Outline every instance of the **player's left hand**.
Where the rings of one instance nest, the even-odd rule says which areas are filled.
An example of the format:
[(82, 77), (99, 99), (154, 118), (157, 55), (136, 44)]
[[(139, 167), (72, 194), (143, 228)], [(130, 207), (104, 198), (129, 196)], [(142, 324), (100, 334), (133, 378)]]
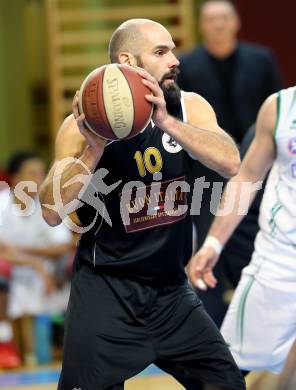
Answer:
[(95, 134), (88, 129), (85, 124), (84, 119), (85, 121), (85, 116), (84, 114), (79, 112), (79, 91), (76, 91), (76, 93), (74, 96), (72, 103), (72, 107), (73, 115), (76, 121), (76, 123), (80, 132), (85, 138), (90, 148), (94, 151), (94, 155), (101, 155), (106, 145), (107, 141), (101, 137), (97, 134)]
[(193, 256), (187, 266), (187, 270), (188, 276), (193, 286), (205, 291), (209, 287), (213, 288), (216, 287), (217, 281), (213, 273), (213, 269), (218, 260), (219, 256), (215, 250), (212, 247), (206, 246), (205, 247), (201, 247), (199, 251)]
[(166, 105), (166, 101), (165, 101), (163, 92), (158, 83), (156, 79), (143, 69), (138, 69), (139, 74), (143, 80), (143, 84), (147, 86), (151, 91), (153, 95), (145, 95), (147, 100), (155, 105), (154, 113), (153, 114), (152, 119), (156, 126), (162, 128), (164, 123), (168, 119), (169, 115), (167, 111)]

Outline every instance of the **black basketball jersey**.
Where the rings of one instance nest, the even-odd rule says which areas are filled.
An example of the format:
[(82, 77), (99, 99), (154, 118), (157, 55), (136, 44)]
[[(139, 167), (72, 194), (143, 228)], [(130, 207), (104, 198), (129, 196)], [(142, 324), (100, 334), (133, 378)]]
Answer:
[[(94, 264), (97, 269), (120, 276), (139, 280), (144, 282), (160, 284), (182, 282), (185, 278), (184, 267), (190, 258), (192, 251), (192, 224), (190, 215), (191, 195), (191, 173), (194, 161), (169, 135), (150, 123), (144, 132), (129, 140), (110, 142), (106, 147), (103, 155), (96, 169), (107, 169), (108, 173), (104, 178), (104, 183), (109, 186), (115, 183), (120, 182), (115, 189), (106, 195), (96, 194), (105, 204), (105, 210), (97, 214), (97, 219), (90, 230), (82, 235), (79, 242), (77, 255)], [(97, 211), (91, 206), (85, 204), (76, 212), (83, 226), (87, 226), (93, 222)], [(168, 107), (169, 112), (178, 119), (183, 120), (182, 104)], [(104, 213), (110, 217), (112, 227), (107, 223), (106, 218), (101, 218)], [(91, 186), (96, 188), (95, 174)]]

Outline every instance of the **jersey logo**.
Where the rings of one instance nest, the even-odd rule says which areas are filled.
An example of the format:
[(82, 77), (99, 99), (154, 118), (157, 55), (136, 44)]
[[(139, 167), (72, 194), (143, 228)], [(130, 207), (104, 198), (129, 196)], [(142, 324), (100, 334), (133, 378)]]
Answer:
[(154, 182), (149, 185), (143, 187), (133, 188), (131, 193), (131, 190), (123, 191), (120, 195), (120, 199), (121, 215), (124, 226), (127, 233), (135, 232), (164, 225), (176, 223), (186, 217), (188, 209), (188, 204), (187, 193), (190, 189), (187, 184), (183, 175), (182, 177), (176, 178), (161, 182)]
[(162, 137), (162, 143), (165, 150), (170, 153), (177, 153), (182, 150), (182, 148), (171, 136), (166, 133), (164, 133)]
[(288, 148), (289, 152), (293, 155), (296, 155), (296, 137), (294, 137), (290, 139), (288, 143)]

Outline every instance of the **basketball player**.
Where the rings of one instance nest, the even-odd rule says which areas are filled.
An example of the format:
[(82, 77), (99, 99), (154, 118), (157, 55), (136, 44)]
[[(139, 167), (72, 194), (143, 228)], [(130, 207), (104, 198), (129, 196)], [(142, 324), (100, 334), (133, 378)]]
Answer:
[[(53, 184), (56, 164), (66, 157), (76, 157), (93, 172), (101, 168), (108, 168), (109, 174), (104, 179), (112, 184), (123, 179), (123, 183), (105, 197), (105, 207), (112, 220), (112, 227), (101, 218), (89, 232), (82, 234), (77, 251), (66, 328), (63, 364), (59, 385), (59, 390), (74, 390), (123, 389), (125, 380), (135, 375), (152, 363), (171, 374), (188, 389), (245, 389), (244, 381), (227, 347), (214, 324), (206, 314), (199, 300), (187, 283), (184, 266), (191, 255), (192, 227), (189, 212), (179, 216), (160, 213), (151, 219), (143, 212), (139, 218), (131, 218), (131, 224), (124, 224), (119, 207), (130, 207), (130, 202), (123, 204), (123, 184), (129, 182), (141, 181), (149, 193), (155, 174), (162, 177), (157, 209), (164, 209), (163, 196), (166, 188), (177, 180), (181, 184), (189, 180), (194, 157), (226, 176), (232, 176), (237, 173), (239, 165), (238, 152), (232, 140), (217, 124), (215, 115), (210, 105), (198, 95), (181, 93), (176, 83), (179, 63), (173, 52), (175, 46), (169, 33), (163, 26), (150, 20), (137, 19), (125, 22), (113, 33), (109, 47), (110, 61), (144, 68), (139, 73), (154, 95), (145, 97), (155, 105), (153, 121), (144, 131), (128, 141), (107, 143), (86, 129), (83, 124), (83, 115), (79, 116), (77, 106), (78, 95), (73, 100), (73, 115), (69, 116), (62, 125), (57, 136), (56, 149), (56, 159), (41, 191), (41, 204), (53, 204)], [(61, 197), (64, 204), (76, 199), (82, 186), (79, 182), (65, 188), (65, 183), (84, 171), (80, 164), (72, 164), (66, 168), (61, 176)], [(96, 210), (89, 206), (85, 205), (77, 210), (77, 216), (84, 227), (92, 220)], [(43, 207), (44, 216), (49, 224), (54, 225), (61, 223), (59, 212)], [(183, 192), (177, 203), (185, 205)], [(153, 158), (147, 157), (146, 150)]]
[[(266, 370), (278, 374), (282, 369), (296, 335), (296, 324), (295, 320), (296, 308), (296, 265), (295, 261), (296, 255), (296, 135), (296, 86), (282, 91), (269, 97), (262, 106), (257, 119), (256, 135), (244, 159), (238, 175), (230, 180), (226, 189), (236, 183), (238, 187), (235, 205), (231, 213), (226, 216), (216, 216), (208, 236), (199, 252), (190, 261), (188, 271), (193, 284), (201, 277), (207, 286), (213, 287), (217, 282), (212, 271), (219, 257), (219, 253), (242, 218), (238, 211), (240, 201), (245, 207), (250, 204), (255, 195), (255, 190), (250, 198), (246, 197), (239, 190), (245, 182), (255, 183), (263, 180), (269, 169), (273, 165), (267, 184), (261, 205), (259, 220), (260, 229), (255, 241), (255, 249), (250, 263), (244, 270), (230, 306), (222, 325), (222, 333), (232, 352), (239, 367), (244, 370)], [(225, 206), (226, 191), (220, 210)]]

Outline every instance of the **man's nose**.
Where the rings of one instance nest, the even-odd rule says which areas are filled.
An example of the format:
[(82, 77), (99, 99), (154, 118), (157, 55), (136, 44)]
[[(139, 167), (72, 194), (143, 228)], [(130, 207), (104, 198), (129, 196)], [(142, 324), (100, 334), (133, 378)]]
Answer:
[(180, 64), (180, 62), (174, 54), (172, 52), (170, 60), (169, 65), (170, 68), (174, 67), (178, 67)]

